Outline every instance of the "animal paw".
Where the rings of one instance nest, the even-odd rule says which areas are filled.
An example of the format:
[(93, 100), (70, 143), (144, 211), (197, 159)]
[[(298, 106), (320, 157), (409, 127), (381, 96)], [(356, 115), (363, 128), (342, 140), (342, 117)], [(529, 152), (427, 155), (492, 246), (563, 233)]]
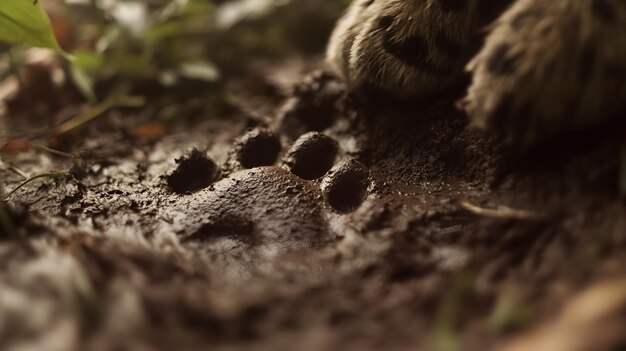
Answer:
[(331, 38), (327, 51), (327, 59), (331, 66), (345, 78), (354, 89), (373, 87), (384, 91), (398, 98), (421, 97), (438, 93), (448, 88), (463, 77), (463, 68), (474, 52), (481, 37), (479, 29), (493, 19), (493, 15), (509, 4), (511, 0), (484, 1), (480, 0), (465, 1), (445, 0), (434, 1), (396, 0), (361, 0), (354, 2), (337, 26)]
[(466, 98), (461, 104), (475, 126), (492, 131), (497, 136), (510, 141), (523, 148), (566, 131), (589, 128), (605, 122), (626, 105), (626, 3), (620, 0), (561, 0), (557, 1), (519, 0), (496, 23), (483, 48), (468, 67), (473, 74), (473, 81)]

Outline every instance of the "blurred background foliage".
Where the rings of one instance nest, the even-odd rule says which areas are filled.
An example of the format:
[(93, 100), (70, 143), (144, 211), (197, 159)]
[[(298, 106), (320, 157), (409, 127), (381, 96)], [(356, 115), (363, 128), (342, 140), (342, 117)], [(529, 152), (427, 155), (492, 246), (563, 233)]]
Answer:
[[(228, 82), (250, 76), (259, 62), (275, 62), (292, 57), (319, 58), (335, 21), (350, 0), (149, 0), (133, 1), (111, 0), (38, 0), (49, 16), (54, 33), (62, 49), (74, 58), (68, 59), (50, 50), (34, 49), (25, 45), (0, 43), (0, 114), (15, 125), (29, 119), (44, 120), (48, 129), (84, 111), (85, 106), (107, 101), (108, 105), (117, 105), (109, 100), (121, 96), (143, 96), (153, 110), (162, 112), (155, 118), (168, 119), (180, 111), (171, 111), (167, 117), (162, 105), (198, 96), (202, 99), (204, 107), (228, 104), (228, 92), (224, 88)], [(151, 95), (164, 98), (150, 100)]]

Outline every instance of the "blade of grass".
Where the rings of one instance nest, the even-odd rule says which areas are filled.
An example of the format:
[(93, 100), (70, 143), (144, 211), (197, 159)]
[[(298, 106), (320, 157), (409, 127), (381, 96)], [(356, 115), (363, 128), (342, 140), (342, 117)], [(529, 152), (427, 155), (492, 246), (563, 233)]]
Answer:
[(63, 134), (83, 125), (88, 122), (94, 119), (111, 109), (119, 107), (140, 107), (145, 104), (145, 100), (143, 97), (131, 96), (119, 96), (121, 97), (114, 96), (90, 108), (86, 111), (66, 121), (53, 129), (52, 135), (58, 135)]

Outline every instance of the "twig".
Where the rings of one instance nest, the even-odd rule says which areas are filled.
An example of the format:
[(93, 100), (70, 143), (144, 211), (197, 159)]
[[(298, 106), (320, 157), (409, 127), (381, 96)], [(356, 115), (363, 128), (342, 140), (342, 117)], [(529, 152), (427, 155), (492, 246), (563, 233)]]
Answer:
[(37, 143), (33, 143), (33, 146), (36, 148), (49, 153), (60, 156), (73, 159), (78, 157), (76, 155), (51, 148)]
[(531, 220), (541, 220), (545, 218), (544, 215), (534, 212), (526, 210), (515, 209), (504, 206), (499, 206), (495, 209), (485, 208), (474, 204), (467, 200), (461, 200), (459, 203), (461, 207), (470, 212), (477, 215), (487, 217), (499, 219), (508, 219)]
[(63, 172), (49, 172), (47, 173), (43, 173), (29, 178), (21, 183), (12, 190), (5, 196), (2, 199), (2, 201), (5, 201), (17, 191), (26, 185), (30, 183), (35, 180), (42, 178), (54, 178), (64, 176), (67, 174)]
[(9, 163), (6, 163), (6, 164), (9, 169), (9, 170), (22, 177), (25, 179), (29, 179), (29, 175), (28, 174), (17, 167)]

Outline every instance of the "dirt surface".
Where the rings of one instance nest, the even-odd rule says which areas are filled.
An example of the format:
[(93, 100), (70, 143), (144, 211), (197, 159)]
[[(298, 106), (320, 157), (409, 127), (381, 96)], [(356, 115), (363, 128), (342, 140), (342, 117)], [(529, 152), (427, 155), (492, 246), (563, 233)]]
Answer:
[[(132, 137), (140, 110), (115, 110), (84, 128), (80, 138), (68, 138), (62, 145), (79, 157), (69, 159), (36, 150), (3, 159), (32, 175), (53, 170), (62, 174), (32, 182), (8, 197), (0, 239), (0, 349), (266, 350), (625, 350), (626, 338), (626, 206), (617, 193), (619, 136), (586, 142), (586, 135), (569, 136), (521, 154), (467, 127), (466, 118), (453, 107), (457, 96), (444, 96), (425, 102), (400, 102), (348, 95), (342, 83), (323, 71), (307, 75), (282, 95), (277, 88), (240, 91), (247, 105), (186, 119), (161, 137), (145, 140)], [(24, 180), (5, 166), (0, 174), (8, 191)]]

